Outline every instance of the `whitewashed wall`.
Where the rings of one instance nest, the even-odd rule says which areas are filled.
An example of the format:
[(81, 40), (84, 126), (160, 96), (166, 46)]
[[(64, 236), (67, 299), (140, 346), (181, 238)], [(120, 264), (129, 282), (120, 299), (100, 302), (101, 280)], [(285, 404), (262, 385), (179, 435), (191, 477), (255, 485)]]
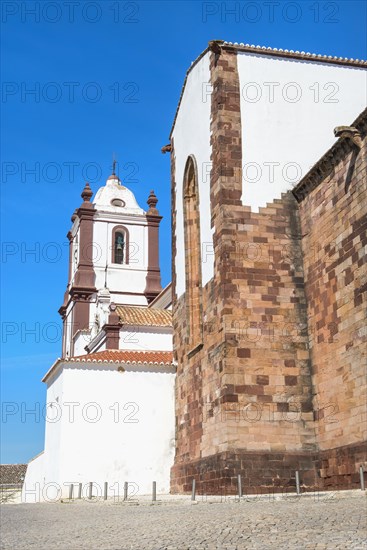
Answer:
[(243, 204), (251, 206), (254, 211), (281, 196), (281, 193), (293, 187), (308, 171), (335, 141), (333, 130), (338, 125), (350, 125), (366, 106), (367, 92), (367, 81), (366, 70), (357, 68), (318, 62), (303, 61), (245, 53), (241, 52), (237, 57), (241, 95), (242, 140), (243, 158)]
[(210, 225), (210, 158), (211, 154), (210, 135), (211, 95), (209, 59), (208, 52), (195, 66), (188, 76), (185, 89), (174, 128), (173, 135), (176, 160), (176, 170), (175, 174), (176, 186), (176, 246), (177, 250), (175, 259), (176, 283), (176, 293), (179, 298), (185, 291), (185, 265), (183, 215), (183, 182), (185, 166), (189, 156), (193, 155), (196, 160), (198, 170), (200, 211), (200, 231), (202, 247), (202, 284), (205, 285), (214, 275), (214, 257), (212, 253), (212, 231)]
[(57, 372), (48, 382), (46, 402), (46, 407), (43, 411), (43, 418), (45, 421), (45, 441), (44, 452), (33, 459), (28, 466), (22, 492), (22, 502), (31, 503), (38, 502), (47, 499), (52, 499), (58, 496), (57, 489), (60, 483), (60, 472), (62, 456), (62, 442), (63, 420), (61, 412), (64, 395), (64, 378), (61, 372)]
[(151, 350), (160, 351), (172, 351), (172, 328), (146, 327), (127, 327), (119, 331), (120, 335), (119, 348), (122, 350), (134, 350), (147, 351)]
[(46, 481), (45, 468), (45, 454), (42, 452), (31, 460), (28, 464), (25, 478), (23, 483), (21, 501), (24, 503), (35, 503), (42, 500), (42, 492)]
[[(68, 483), (80, 483), (87, 484), (93, 480), (101, 489), (106, 480), (109, 484), (109, 495), (123, 494), (123, 483), (127, 481), (135, 484), (140, 495), (151, 493), (153, 480), (157, 482), (157, 492), (169, 493), (170, 469), (173, 463), (175, 434), (174, 417), (174, 368), (153, 366), (125, 366), (126, 372), (118, 372), (116, 365), (86, 363), (77, 365), (66, 363), (63, 370), (48, 390), (48, 404), (54, 399), (54, 407), (61, 415), (58, 422), (46, 423), (45, 453), (31, 467), (26, 477), (27, 503), (37, 500), (31, 492), (39, 483), (38, 500), (43, 500), (45, 482), (49, 499), (68, 496)], [(53, 484), (61, 488), (58, 496)]]

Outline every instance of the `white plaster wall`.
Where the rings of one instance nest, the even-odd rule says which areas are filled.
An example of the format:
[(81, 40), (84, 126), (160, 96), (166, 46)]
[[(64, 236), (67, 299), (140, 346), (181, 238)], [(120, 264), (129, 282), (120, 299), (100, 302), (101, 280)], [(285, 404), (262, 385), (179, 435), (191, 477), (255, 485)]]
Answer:
[(209, 58), (208, 52), (196, 65), (188, 75), (185, 89), (175, 124), (173, 135), (176, 160), (176, 250), (175, 264), (176, 276), (176, 293), (179, 298), (185, 291), (185, 265), (184, 242), (183, 213), (183, 182), (185, 165), (189, 156), (193, 155), (197, 162), (199, 186), (200, 214), (200, 229), (202, 248), (202, 284), (205, 285), (214, 275), (214, 257), (212, 251), (212, 233), (210, 221), (211, 216), (210, 209), (210, 180), (211, 156), (210, 133), (211, 98)]
[(145, 296), (143, 295), (137, 295), (139, 294), (134, 295), (119, 293), (121, 294), (115, 294), (111, 293), (111, 301), (117, 303), (115, 304), (130, 305), (143, 306), (147, 306), (147, 301)]
[[(79, 331), (76, 336), (74, 340), (74, 347), (73, 356), (79, 356), (84, 355), (88, 352), (84, 349), (88, 345), (91, 340), (91, 331), (87, 330), (89, 331)], [(91, 319), (91, 324), (93, 321), (93, 316)]]
[(72, 328), (72, 321), (73, 315), (72, 311), (74, 306), (74, 302), (72, 300), (68, 305), (66, 314), (65, 335), (65, 352), (66, 356), (70, 356), (71, 354), (71, 344), (72, 334), (71, 336)]
[[(50, 380), (47, 395), (47, 403), (54, 406), (47, 413), (48, 418), (54, 420), (46, 422), (45, 451), (29, 463), (23, 490), (22, 502), (32, 503), (47, 500), (51, 502), (63, 497), (68, 497), (70, 483), (83, 483), (83, 496), (88, 495), (88, 482), (93, 481), (102, 490), (105, 480), (109, 483), (108, 496), (122, 495), (124, 481), (132, 483), (128, 492), (138, 490), (139, 495), (151, 493), (153, 480), (157, 482), (157, 492), (169, 493), (170, 469), (173, 463), (175, 435), (174, 418), (174, 386), (175, 372), (173, 367), (141, 366), (125, 366), (126, 372), (118, 372), (116, 365), (87, 363), (78, 366), (67, 364)], [(101, 494), (95, 485), (93, 494)]]
[[(367, 70), (325, 63), (294, 60), (239, 52), (237, 56), (241, 95), (242, 141), (243, 163), (243, 204), (251, 206), (255, 211), (294, 186), (335, 142), (333, 130), (338, 125), (350, 125), (366, 106), (367, 92)], [(265, 163), (278, 163), (270, 166)]]
[[(162, 372), (151, 367), (145, 370), (126, 366), (126, 372), (118, 372), (115, 365), (99, 365), (87, 364), (81, 367), (65, 368), (64, 373), (65, 382), (64, 391), (64, 401), (76, 403), (73, 422), (66, 409), (63, 425), (60, 484), (74, 483), (94, 481), (102, 488), (104, 481), (108, 481), (110, 486), (119, 482), (121, 495), (124, 481), (135, 482), (139, 489), (139, 494), (146, 494), (151, 491), (152, 481), (156, 481), (158, 492), (169, 492), (169, 474), (174, 456), (174, 372)], [(113, 494), (113, 489), (109, 488), (109, 494)], [(67, 487), (63, 493), (67, 497)]]
[(46, 404), (47, 404), (45, 424), (45, 447), (44, 451), (45, 459), (45, 472), (46, 482), (59, 482), (60, 468), (62, 452), (62, 443), (63, 421), (62, 408), (64, 400), (64, 372), (58, 371), (55, 375), (51, 377), (47, 383), (47, 393)]
[(46, 407), (43, 412), (43, 416), (45, 421), (45, 443), (44, 452), (31, 461), (28, 466), (22, 492), (22, 502), (31, 503), (43, 501), (48, 499), (50, 500), (60, 496), (59, 492), (60, 482), (60, 471), (62, 456), (62, 445), (63, 425), (64, 419), (62, 413), (64, 399), (63, 388), (63, 383), (64, 379), (63, 372), (59, 371), (48, 381), (46, 403)]
[(26, 474), (23, 485), (22, 490), (21, 503), (35, 503), (40, 501), (42, 496), (42, 492), (45, 482), (45, 458), (44, 451), (28, 463)]
[(159, 351), (172, 351), (173, 344), (172, 343), (172, 329), (168, 328), (150, 327), (151, 328), (139, 327), (130, 327), (120, 330), (120, 336), (119, 349), (126, 350), (135, 350), (148, 351), (152, 350)]

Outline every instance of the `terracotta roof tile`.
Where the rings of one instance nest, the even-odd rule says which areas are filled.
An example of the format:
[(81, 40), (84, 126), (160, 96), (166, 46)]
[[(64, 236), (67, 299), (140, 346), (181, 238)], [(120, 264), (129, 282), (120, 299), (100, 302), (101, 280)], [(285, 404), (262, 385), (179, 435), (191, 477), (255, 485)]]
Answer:
[(123, 325), (145, 326), (168, 327), (172, 327), (172, 314), (170, 310), (139, 307), (121, 306), (117, 306), (116, 310)]
[(0, 464), (0, 484), (21, 484), (24, 480), (27, 468), (27, 464)]
[(170, 351), (152, 351), (118, 350), (106, 350), (98, 352), (64, 359), (62, 361), (75, 362), (105, 362), (122, 363), (145, 364), (158, 364), (171, 365), (173, 361), (173, 353)]

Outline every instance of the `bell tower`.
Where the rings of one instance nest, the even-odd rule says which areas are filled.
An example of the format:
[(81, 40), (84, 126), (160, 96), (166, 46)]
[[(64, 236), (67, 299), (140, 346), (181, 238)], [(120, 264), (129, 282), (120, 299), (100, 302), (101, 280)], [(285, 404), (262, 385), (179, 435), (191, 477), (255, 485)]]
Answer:
[(63, 357), (86, 354), (88, 342), (97, 336), (103, 326), (108, 325), (112, 307), (119, 305), (146, 307), (162, 291), (159, 264), (159, 224), (162, 219), (156, 207), (158, 200), (153, 191), (149, 194), (147, 212), (140, 208), (132, 191), (125, 187), (115, 172), (115, 165), (112, 175), (108, 178), (105, 185), (99, 189), (91, 201), (93, 194), (88, 182), (82, 192), (83, 203), (72, 215), (72, 226), (67, 235), (69, 240), (69, 269), (68, 282), (63, 304), (59, 310), (63, 320), (63, 334), (62, 353)]

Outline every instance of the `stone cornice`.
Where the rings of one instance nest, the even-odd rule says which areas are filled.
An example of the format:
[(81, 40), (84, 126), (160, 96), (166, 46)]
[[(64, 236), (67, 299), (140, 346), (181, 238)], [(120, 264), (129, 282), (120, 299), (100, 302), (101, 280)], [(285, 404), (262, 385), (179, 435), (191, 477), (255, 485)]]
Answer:
[[(353, 150), (357, 150), (357, 148), (353, 141), (347, 137), (341, 137), (318, 161), (311, 169), (292, 190), (292, 192), (298, 202), (300, 202), (326, 178), (332, 171), (335, 167), (337, 163)], [(367, 132), (367, 107), (357, 118), (352, 124), (351, 126), (359, 131), (363, 138)]]
[(87, 302), (91, 301), (89, 299), (91, 295), (97, 292), (96, 288), (91, 286), (90, 287), (84, 286), (76, 286), (76, 285), (71, 287), (69, 293), (71, 297), (72, 301), (83, 301)]
[(94, 215), (96, 211), (92, 204), (90, 203), (83, 203), (78, 209), (77, 211), (78, 217), (80, 221), (85, 218), (88, 219), (93, 218)]
[(94, 216), (94, 221), (98, 220), (99, 221), (109, 223), (115, 223), (113, 222), (123, 223), (127, 225), (139, 225), (146, 226), (146, 214), (132, 214), (124, 213), (122, 216), (122, 213), (110, 213), (99, 211), (95, 211)]

